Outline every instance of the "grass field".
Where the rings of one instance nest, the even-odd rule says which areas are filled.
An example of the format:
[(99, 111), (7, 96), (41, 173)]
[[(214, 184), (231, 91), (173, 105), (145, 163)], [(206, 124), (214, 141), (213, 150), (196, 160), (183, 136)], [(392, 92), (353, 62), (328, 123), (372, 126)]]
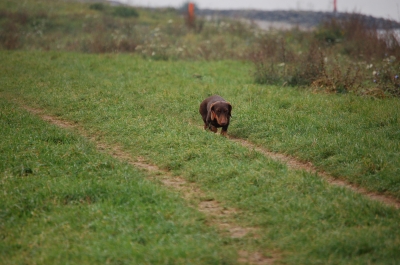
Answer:
[[(386, 37), (378, 37), (376, 30), (366, 27), (356, 14), (347, 20), (326, 22), (314, 32), (288, 31), (261, 31), (252, 25), (224, 19), (200, 20), (188, 28), (178, 10), (170, 8), (157, 10), (62, 0), (3, 0), (0, 6), (0, 264), (376, 264), (400, 264), (400, 190), (400, 63), (400, 45), (388, 31)], [(198, 107), (203, 98), (218, 93), (233, 105), (232, 116), (227, 138), (204, 130)], [(304, 167), (294, 167), (286, 160), (275, 160), (284, 155)], [(396, 204), (383, 203), (375, 198), (376, 193)], [(347, 185), (333, 185), (326, 175)], [(317, 172), (301, 170), (311, 163)]]
[[(293, 155), (304, 161), (310, 161), (320, 169), (370, 190), (400, 198), (399, 114), (400, 104), (396, 98), (379, 99), (350, 95), (315, 94), (310, 91), (254, 84), (249, 63), (233, 61), (198, 62), (182, 61), (154, 61), (131, 55), (94, 55), (59, 52), (0, 51), (1, 136), (1, 186), (1, 250), (3, 264), (35, 263), (46, 264), (60, 263), (163, 264), (235, 264), (239, 250), (256, 251), (268, 256), (278, 253), (276, 263), (297, 264), (397, 264), (400, 259), (399, 248), (400, 235), (398, 231), (400, 218), (399, 211), (342, 187), (333, 186), (315, 174), (289, 169), (286, 165), (272, 160), (257, 152), (218, 135), (203, 131), (197, 105), (207, 96), (217, 92), (233, 104), (233, 116), (228, 133), (235, 137), (246, 139), (269, 150)], [(148, 173), (139, 171), (130, 165), (97, 151), (91, 143), (77, 132), (54, 127), (27, 113), (21, 106), (40, 109), (47, 114), (76, 124), (98, 141), (119, 146), (133, 158), (138, 157), (198, 185), (204, 193), (207, 200), (213, 199), (241, 212), (231, 217), (238, 225), (257, 228), (257, 235), (231, 239), (211, 225), (207, 217), (176, 193), (147, 178)]]

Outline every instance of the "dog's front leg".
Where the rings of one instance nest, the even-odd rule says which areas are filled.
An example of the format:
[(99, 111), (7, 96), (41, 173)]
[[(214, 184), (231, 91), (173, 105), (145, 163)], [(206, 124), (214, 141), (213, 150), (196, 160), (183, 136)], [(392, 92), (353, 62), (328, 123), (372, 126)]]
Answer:
[(212, 132), (217, 133), (217, 127), (214, 126), (210, 124), (209, 127), (209, 128)]
[(227, 127), (223, 127), (222, 126), (221, 135), (226, 136), (227, 136), (227, 131), (228, 127), (226, 126)]

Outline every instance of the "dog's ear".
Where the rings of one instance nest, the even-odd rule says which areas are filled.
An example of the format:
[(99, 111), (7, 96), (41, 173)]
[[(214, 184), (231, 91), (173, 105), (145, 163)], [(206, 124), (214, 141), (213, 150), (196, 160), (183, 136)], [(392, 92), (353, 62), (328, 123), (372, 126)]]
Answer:
[(215, 120), (216, 116), (216, 115), (214, 111), (215, 110), (211, 110), (211, 120)]
[(214, 105), (218, 102), (214, 102), (216, 103), (211, 104), (210, 109), (210, 114), (211, 120), (213, 120), (217, 117), (216, 116), (214, 109)]
[(229, 102), (226, 102), (228, 106), (228, 112), (229, 116), (231, 116), (232, 106)]

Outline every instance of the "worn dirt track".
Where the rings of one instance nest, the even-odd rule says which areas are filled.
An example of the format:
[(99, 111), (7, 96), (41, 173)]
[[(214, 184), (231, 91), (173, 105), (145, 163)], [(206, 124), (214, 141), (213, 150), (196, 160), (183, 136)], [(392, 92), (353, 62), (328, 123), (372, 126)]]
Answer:
[(327, 173), (323, 171), (319, 170), (310, 162), (305, 163), (300, 161), (293, 157), (283, 154), (272, 152), (263, 148), (257, 146), (245, 140), (237, 138), (230, 137), (231, 140), (236, 142), (248, 148), (250, 148), (274, 160), (279, 161), (286, 164), (290, 168), (297, 170), (303, 170), (312, 173), (316, 174), (320, 177), (328, 181), (330, 184), (347, 188), (353, 191), (364, 195), (369, 198), (373, 200), (379, 201), (387, 205), (400, 209), (400, 201), (395, 198), (390, 196), (369, 191), (363, 188), (350, 183), (344, 180), (333, 177)]
[[(180, 193), (183, 198), (189, 202), (197, 201), (195, 208), (205, 214), (208, 224), (217, 228), (222, 235), (228, 236), (234, 238), (239, 238), (247, 236), (256, 238), (258, 231), (257, 227), (243, 227), (235, 223), (233, 216), (243, 214), (237, 209), (224, 207), (220, 202), (213, 200), (203, 200), (200, 198), (206, 198), (205, 193), (194, 183), (190, 183), (180, 176), (173, 176), (169, 171), (161, 169), (147, 161), (141, 157), (134, 157), (117, 145), (111, 145), (103, 142), (90, 135), (78, 124), (45, 114), (42, 110), (19, 104), (22, 108), (48, 122), (65, 129), (73, 129), (83, 136), (94, 142), (98, 150), (106, 153), (119, 160), (127, 162), (135, 167), (149, 172), (149, 178), (155, 181), (160, 182), (167, 187), (175, 191)], [(336, 179), (324, 172), (317, 169), (310, 163), (305, 163), (287, 155), (273, 152), (260, 147), (245, 140), (233, 137), (229, 137), (230, 140), (250, 149), (254, 150), (274, 160), (284, 163), (290, 168), (296, 170), (302, 170), (316, 174), (333, 185), (341, 186), (363, 195), (373, 200), (377, 200), (387, 205), (400, 209), (400, 201), (392, 197), (368, 191), (364, 189), (351, 184), (343, 180)], [(269, 253), (267, 257), (258, 252), (250, 252), (243, 250), (238, 250), (238, 263), (258, 265), (273, 264), (281, 259), (278, 251), (274, 250), (266, 250), (265, 252)]]
[[(201, 200), (206, 197), (205, 193), (194, 183), (190, 183), (180, 176), (173, 176), (169, 171), (161, 169), (155, 165), (153, 165), (141, 157), (134, 157), (125, 151), (118, 145), (110, 145), (96, 139), (96, 137), (91, 136), (79, 125), (56, 117), (44, 114), (42, 110), (29, 107), (30, 106), (22, 105), (22, 108), (48, 122), (64, 129), (72, 129), (76, 131), (81, 135), (95, 143), (98, 150), (106, 153), (119, 160), (124, 161), (138, 168), (149, 172), (150, 178), (155, 181), (159, 181), (164, 185), (173, 190), (179, 192), (184, 199), (188, 201), (198, 201), (196, 207), (198, 211), (204, 213), (207, 218), (207, 223), (212, 226), (217, 228), (222, 235), (234, 238), (241, 238), (247, 236), (253, 237), (257, 236), (258, 230), (256, 227), (243, 227), (237, 224), (233, 220), (233, 216), (242, 213), (237, 209), (226, 207), (216, 200)], [(281, 257), (277, 251), (266, 251), (270, 254), (267, 257), (258, 252), (250, 252), (243, 250), (238, 250), (238, 263), (257, 265), (266, 265), (273, 264)]]

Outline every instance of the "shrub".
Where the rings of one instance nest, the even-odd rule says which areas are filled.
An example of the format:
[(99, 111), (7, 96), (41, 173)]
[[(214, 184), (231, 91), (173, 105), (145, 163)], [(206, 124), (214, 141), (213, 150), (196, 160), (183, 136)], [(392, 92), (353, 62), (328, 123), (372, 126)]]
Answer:
[(262, 84), (278, 84), (286, 81), (287, 71), (287, 64), (293, 61), (294, 57), (293, 53), (287, 49), (286, 41), (282, 38), (276, 38), (276, 36), (265, 36), (260, 39), (255, 51), (250, 52), (250, 60), (255, 64), (255, 70), (254, 74), (256, 82)]
[(369, 21), (364, 17), (358, 14), (351, 14), (342, 18), (332, 18), (329, 20), (322, 23), (315, 32), (315, 36), (316, 40), (329, 44), (339, 44), (339, 51), (343, 54), (348, 55), (356, 59), (361, 59), (369, 61), (376, 59), (384, 59), (388, 54), (396, 56), (400, 55), (399, 44), (394, 32), (390, 29), (390, 25), (386, 25), (387, 28), (383, 28)]
[(115, 7), (112, 14), (115, 16), (126, 18), (133, 17), (138, 17), (139, 15), (137, 11), (133, 8), (128, 7), (124, 6), (119, 6)]
[(381, 90), (393, 96), (400, 97), (400, 64), (398, 60), (397, 61), (395, 56), (391, 56), (383, 60), (383, 64), (379, 67), (374, 70), (372, 75), (373, 81), (377, 86)]
[(335, 93), (353, 92), (357, 94), (371, 94), (367, 91), (372, 91), (376, 96), (389, 95), (400, 97), (400, 62), (395, 58), (400, 58), (400, 46), (399, 41), (392, 30), (378, 30), (377, 26), (367, 21), (357, 14), (353, 14), (342, 19), (334, 18), (321, 24), (313, 34), (302, 33), (297, 30), (282, 32), (278, 34), (270, 34), (258, 39), (257, 44), (250, 53), (250, 60), (255, 64), (254, 79), (256, 83), (269, 84), (287, 84), (293, 86), (303, 86), (312, 87)]
[(104, 4), (100, 3), (93, 3), (95, 4), (91, 4), (89, 7), (90, 9), (99, 11), (103, 11), (105, 8)]
[(335, 19), (331, 19), (322, 23), (319, 27), (318, 26), (315, 32), (314, 32), (316, 40), (327, 43), (328, 44), (334, 44), (342, 41), (344, 36), (343, 28), (342, 27), (340, 23)]
[(20, 28), (18, 24), (11, 21), (9, 21), (4, 24), (0, 30), (0, 46), (8, 50), (12, 50), (20, 48), (21, 45), (20, 40), (20, 32), (19, 28)]
[(323, 51), (321, 49), (316, 43), (310, 45), (308, 50), (305, 54), (301, 54), (297, 60), (296, 59), (297, 63), (293, 66), (293, 70), (291, 72), (288, 80), (288, 84), (295, 86), (308, 86), (312, 84), (316, 80), (326, 76), (326, 71)]

